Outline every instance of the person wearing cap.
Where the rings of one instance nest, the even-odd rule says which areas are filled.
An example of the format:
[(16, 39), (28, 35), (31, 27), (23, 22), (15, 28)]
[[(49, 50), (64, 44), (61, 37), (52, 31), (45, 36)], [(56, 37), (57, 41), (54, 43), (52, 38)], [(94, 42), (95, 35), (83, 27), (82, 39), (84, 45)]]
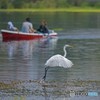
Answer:
[(26, 18), (25, 22), (23, 22), (22, 27), (22, 32), (29, 33), (35, 32), (35, 29), (34, 29), (32, 24), (30, 20), (30, 18)]

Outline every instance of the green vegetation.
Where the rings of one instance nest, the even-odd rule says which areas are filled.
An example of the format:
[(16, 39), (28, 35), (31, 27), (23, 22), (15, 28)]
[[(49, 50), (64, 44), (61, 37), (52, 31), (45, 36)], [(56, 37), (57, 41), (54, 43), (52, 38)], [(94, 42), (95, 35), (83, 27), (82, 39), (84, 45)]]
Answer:
[(100, 12), (100, 0), (0, 0), (0, 11), (66, 11), (81, 12)]
[(56, 9), (56, 8), (42, 9), (38, 8), (39, 9), (0, 9), (0, 12), (100, 12), (100, 9), (92, 8), (82, 8), (72, 7), (70, 8), (60, 8)]
[(100, 0), (0, 0), (0, 9), (4, 9), (19, 8), (25, 8), (23, 9), (28, 8), (61, 8), (76, 7), (91, 7), (100, 8)]

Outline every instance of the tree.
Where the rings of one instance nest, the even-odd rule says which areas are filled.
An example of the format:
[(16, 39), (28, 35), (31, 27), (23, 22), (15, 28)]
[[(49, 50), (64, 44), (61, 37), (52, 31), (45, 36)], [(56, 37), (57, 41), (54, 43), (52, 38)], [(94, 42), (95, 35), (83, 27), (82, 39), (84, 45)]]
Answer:
[(57, 0), (55, 1), (56, 5), (56, 8), (60, 7), (65, 8), (63, 7), (68, 7), (69, 5), (67, 0)]
[(1, 0), (0, 3), (0, 8), (3, 9), (7, 9), (9, 1), (10, 0)]
[(13, 3), (14, 8), (22, 8), (23, 7), (23, 3), (26, 1), (20, 0), (13, 0), (12, 5)]

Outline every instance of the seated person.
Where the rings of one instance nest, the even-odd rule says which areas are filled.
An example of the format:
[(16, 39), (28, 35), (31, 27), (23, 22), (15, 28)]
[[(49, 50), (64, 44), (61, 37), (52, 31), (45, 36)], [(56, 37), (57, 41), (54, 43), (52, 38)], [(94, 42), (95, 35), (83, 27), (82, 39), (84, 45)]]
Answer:
[(32, 23), (30, 22), (30, 18), (26, 18), (25, 22), (23, 22), (22, 27), (22, 32), (29, 33), (35, 32), (35, 28), (34, 30)]
[(15, 27), (14, 26), (12, 22), (10, 20), (8, 23), (8, 30), (14, 31), (18, 31), (19, 30)]
[(43, 20), (40, 25), (38, 29), (36, 30), (42, 33), (49, 33), (49, 31), (47, 27), (47, 22), (44, 20)]

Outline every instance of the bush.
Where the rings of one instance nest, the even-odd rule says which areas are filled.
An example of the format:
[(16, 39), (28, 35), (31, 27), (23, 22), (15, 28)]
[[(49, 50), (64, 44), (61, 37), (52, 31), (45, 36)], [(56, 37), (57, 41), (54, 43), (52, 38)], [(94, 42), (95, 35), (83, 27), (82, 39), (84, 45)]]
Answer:
[(96, 3), (95, 6), (96, 8), (100, 8), (100, 2), (98, 3)]
[(87, 2), (83, 2), (81, 5), (81, 7), (88, 7), (89, 5), (89, 3)]

